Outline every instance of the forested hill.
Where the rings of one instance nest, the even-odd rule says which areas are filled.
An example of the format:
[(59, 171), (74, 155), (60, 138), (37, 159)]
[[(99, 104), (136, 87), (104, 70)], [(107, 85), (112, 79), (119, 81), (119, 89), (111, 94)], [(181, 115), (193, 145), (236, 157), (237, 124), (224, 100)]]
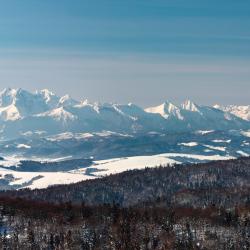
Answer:
[(250, 158), (240, 158), (235, 160), (219, 161), (198, 164), (176, 165), (172, 167), (161, 167), (150, 169), (129, 171), (119, 174), (110, 176), (100, 179), (86, 181), (70, 185), (62, 185), (40, 190), (25, 190), (1, 192), (0, 196), (18, 197), (28, 199), (57, 203), (61, 203), (69, 201), (73, 203), (83, 203), (93, 205), (108, 203), (110, 204), (114, 203), (124, 206), (140, 204), (147, 202), (152, 202), (160, 204), (164, 206), (170, 204), (174, 206), (180, 206), (205, 207), (212, 204), (216, 206), (232, 207), (236, 204), (245, 204), (250, 203)]

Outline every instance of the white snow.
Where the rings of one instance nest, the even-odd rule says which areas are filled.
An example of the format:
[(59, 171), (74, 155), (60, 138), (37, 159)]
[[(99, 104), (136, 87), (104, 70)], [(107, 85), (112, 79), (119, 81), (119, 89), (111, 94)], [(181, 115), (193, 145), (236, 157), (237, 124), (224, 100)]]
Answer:
[[(194, 162), (197, 160), (205, 161), (218, 160), (224, 160), (233, 159), (233, 157), (227, 156), (214, 155), (208, 156), (191, 154), (171, 153), (167, 153), (163, 154), (147, 156), (136, 156), (124, 158), (116, 158), (104, 160), (94, 161), (90, 167), (79, 169), (74, 170), (67, 172), (24, 172), (14, 171), (6, 169), (0, 169), (0, 174), (2, 179), (7, 174), (12, 174), (16, 180), (13, 181), (9, 184), (13, 185), (22, 184), (29, 182), (33, 178), (40, 176), (42, 176), (42, 178), (33, 181), (28, 187), (32, 189), (37, 188), (45, 188), (51, 185), (76, 183), (77, 182), (89, 179), (101, 177), (112, 174), (120, 173), (124, 171), (135, 169), (143, 169), (146, 167), (152, 168), (160, 165), (165, 166), (170, 166), (174, 164), (181, 164), (181, 158), (187, 158)], [(5, 166), (18, 165), (19, 161), (15, 158), (8, 157)], [(95, 171), (92, 176), (86, 175), (86, 169), (94, 169)], [(53, 159), (56, 161), (67, 159), (62, 157), (61, 159)], [(45, 161), (52, 161), (52, 159), (43, 159)], [(172, 159), (174, 158), (178, 158), (178, 160)], [(41, 159), (36, 159), (39, 160), (43, 161)], [(4, 162), (2, 160), (1, 164)]]
[(236, 152), (242, 156), (247, 157), (250, 155), (240, 150)]
[(87, 139), (96, 136), (102, 137), (117, 136), (128, 137), (132, 137), (131, 135), (127, 134), (123, 134), (110, 131), (101, 131), (103, 132), (89, 133), (77, 133), (67, 132), (58, 134), (51, 136), (46, 137), (47, 140), (50, 141), (59, 141), (73, 139), (79, 140), (83, 139)]
[(203, 149), (205, 150), (203, 151), (208, 153), (209, 152), (213, 152), (213, 150), (209, 149)]
[(250, 131), (241, 131), (241, 134), (246, 137), (250, 137)]
[(214, 105), (214, 109), (215, 108), (219, 109), (225, 112), (228, 112), (238, 117), (247, 121), (250, 121), (250, 105), (244, 105), (246, 106), (240, 105), (241, 106), (235, 105), (221, 106), (217, 104), (218, 105)]
[(197, 133), (195, 134), (199, 134), (203, 135), (207, 134), (212, 133), (215, 131), (213, 130), (199, 130), (195, 132)]
[(20, 132), (20, 135), (25, 136), (32, 136), (33, 134), (33, 132), (31, 131), (27, 131), (23, 132)]
[(12, 104), (6, 107), (0, 107), (0, 118), (4, 120), (5, 121), (13, 121), (17, 120), (21, 118), (21, 116), (18, 109), (17, 108), (14, 104)]
[(189, 147), (193, 147), (198, 145), (198, 143), (196, 142), (189, 142), (187, 143), (180, 143), (177, 145), (181, 145)]
[(55, 94), (47, 89), (43, 89), (39, 91), (36, 91), (36, 94), (41, 94), (44, 98), (47, 104), (48, 103), (52, 100), (51, 99), (55, 96)]
[(34, 133), (38, 135), (42, 135), (46, 134), (46, 131), (36, 130)]
[(75, 133), (75, 138), (78, 139), (85, 139), (90, 138), (94, 136), (94, 134), (88, 133), (77, 133), (76, 135)]
[(181, 112), (179, 108), (170, 102), (166, 102), (158, 106), (154, 107), (151, 107), (144, 110), (149, 113), (160, 114), (164, 119), (168, 119), (171, 115), (176, 117), (180, 120), (183, 120), (184, 118), (181, 114)]
[(210, 149), (214, 150), (223, 151), (223, 152), (226, 151), (226, 147), (222, 147), (209, 145), (204, 144), (202, 145)]
[(181, 105), (182, 109), (187, 110), (192, 112), (196, 112), (201, 113), (199, 109), (199, 106), (191, 101), (189, 100), (187, 100)]
[(25, 148), (23, 149), (30, 149), (31, 147), (31, 146), (24, 144), (19, 144), (15, 147), (19, 149)]
[(216, 140), (212, 140), (212, 142), (219, 143), (230, 143), (231, 142), (230, 138), (229, 140), (225, 140), (215, 139)]
[(102, 137), (108, 137), (114, 135), (125, 137), (132, 137), (132, 136), (128, 134), (124, 134), (110, 131), (101, 131), (103, 132), (99, 132), (93, 133), (96, 135)]
[[(99, 171), (94, 173), (95, 176), (103, 176), (122, 172), (127, 170), (138, 169), (143, 169), (146, 167), (152, 168), (160, 165), (164, 166), (168, 165), (179, 164), (183, 162), (172, 159), (178, 157), (183, 158), (187, 158), (191, 160), (211, 161), (216, 160), (224, 160), (233, 159), (233, 157), (229, 156), (212, 155), (210, 156), (190, 154), (172, 153), (166, 153), (164, 154), (155, 155), (149, 156), (138, 156), (123, 158), (116, 158), (107, 160), (95, 161), (91, 167)], [(87, 169), (81, 169), (84, 171)]]
[(40, 136), (47, 134), (46, 133), (46, 131), (41, 131), (37, 130), (35, 131), (30, 131), (20, 132), (20, 135), (29, 137), (30, 136), (35, 135), (33, 134)]
[(26, 160), (42, 162), (58, 162), (68, 160), (72, 158), (72, 156), (70, 155), (62, 157), (56, 158), (47, 158), (31, 157), (27, 158), (16, 155), (11, 156), (7, 155), (8, 156), (4, 156), (4, 160), (0, 161), (0, 165), (4, 167), (9, 167), (14, 166), (18, 167), (20, 165), (21, 161), (26, 161)]
[(9, 167), (14, 166), (18, 167), (20, 163), (21, 160), (23, 160), (23, 158), (18, 157), (14, 155), (15, 156), (4, 156), (4, 160), (0, 161), (0, 165), (4, 167)]
[(35, 115), (38, 117), (51, 117), (58, 121), (64, 122), (76, 120), (76, 116), (75, 116), (69, 112), (64, 109), (64, 107), (60, 107), (55, 109), (39, 114)]
[(66, 140), (74, 138), (74, 137), (73, 133), (69, 132), (64, 132), (66, 133), (61, 133), (56, 135), (47, 137), (46, 139), (50, 141), (57, 141)]
[(68, 156), (67, 156), (56, 158), (45, 158), (47, 159), (42, 158), (38, 159), (39, 158), (31, 159), (31, 160), (43, 162), (59, 162), (71, 159), (73, 157), (70, 155)]
[(77, 104), (78, 102), (70, 97), (71, 96), (67, 94), (67, 95), (62, 96), (59, 100), (58, 106), (70, 106), (70, 105), (72, 106)]
[(165, 155), (155, 155), (151, 156), (137, 156), (125, 158), (116, 158), (107, 160), (95, 161), (93, 166), (91, 167), (95, 168), (101, 171), (94, 174), (97, 176), (101, 176), (119, 173), (129, 170), (136, 169), (143, 169), (146, 167), (155, 167), (160, 165), (164, 165), (178, 163), (180, 163), (176, 161), (163, 156)]
[[(74, 100), (68, 95), (60, 97), (46, 89), (34, 93), (21, 89), (6, 89), (0, 93), (0, 104), (1, 138), (16, 137), (28, 131), (32, 132), (23, 135), (30, 136), (34, 136), (34, 131), (42, 129), (49, 135), (53, 135), (58, 128), (58, 133), (69, 132), (80, 133), (106, 130), (109, 125), (109, 130), (123, 133), (123, 131), (127, 133), (139, 132), (143, 131), (147, 132), (152, 131), (188, 131), (194, 129), (202, 129), (199, 134), (206, 134), (206, 130), (212, 129), (217, 130), (237, 129), (246, 127), (246, 121), (241, 120), (231, 113), (222, 111), (211, 107), (197, 105), (189, 100), (181, 105), (175, 105), (168, 101), (160, 105), (143, 110), (143, 109), (133, 104), (124, 105), (108, 103), (100, 104), (101, 103), (79, 102)], [(249, 113), (248, 109), (240, 105), (240, 110)], [(164, 119), (169, 121), (165, 123)]]
[(249, 146), (250, 144), (249, 142), (243, 141), (244, 142), (240, 145), (243, 146)]
[(86, 99), (84, 100), (79, 103), (73, 106), (76, 108), (81, 109), (85, 108), (89, 108), (89, 110), (93, 111), (98, 114), (100, 114), (100, 107), (99, 103), (95, 102), (96, 103), (91, 103)]
[(32, 180), (30, 179), (40, 176), (43, 178), (41, 178), (33, 181), (33, 183), (26, 187), (33, 189), (38, 188), (45, 188), (52, 185), (63, 184), (67, 184), (74, 183), (89, 179), (91, 179), (94, 177), (84, 175), (82, 174), (77, 174), (61, 172), (22, 172), (6, 170), (0, 170), (1, 179), (3, 179), (6, 174), (10, 174), (14, 176), (17, 180), (12, 181), (9, 185), (20, 185), (28, 182)]

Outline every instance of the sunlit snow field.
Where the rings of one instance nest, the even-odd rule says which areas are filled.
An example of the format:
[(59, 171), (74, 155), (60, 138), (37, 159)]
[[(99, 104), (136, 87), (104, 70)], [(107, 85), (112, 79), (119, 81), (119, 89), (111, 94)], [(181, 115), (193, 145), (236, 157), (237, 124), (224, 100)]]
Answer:
[[(201, 161), (224, 160), (231, 159), (234, 157), (216, 155), (208, 156), (189, 154), (167, 153), (163, 154), (148, 156), (137, 156), (122, 158), (116, 158), (98, 161), (94, 161), (92, 165), (88, 167), (84, 167), (76, 170), (72, 170), (67, 172), (24, 172), (2, 169), (0, 169), (1, 180), (5, 178), (9, 175), (12, 175), (13, 180), (9, 181), (9, 185), (23, 185), (28, 188), (32, 189), (39, 188), (45, 188), (52, 185), (75, 183), (81, 181), (106, 176), (112, 174), (120, 173), (127, 170), (138, 169), (143, 169), (146, 167), (152, 168), (158, 166), (171, 166), (174, 164), (178, 164), (182, 163), (181, 159), (185, 159), (185, 161), (194, 162)], [(19, 164), (17, 159), (10, 159), (9, 165), (14, 164), (12, 163)]]

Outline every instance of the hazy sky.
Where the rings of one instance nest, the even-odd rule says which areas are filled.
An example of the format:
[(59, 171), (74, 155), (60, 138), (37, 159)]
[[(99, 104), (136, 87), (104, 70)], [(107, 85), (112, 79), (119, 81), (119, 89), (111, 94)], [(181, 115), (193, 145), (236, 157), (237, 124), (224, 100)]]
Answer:
[(221, 103), (250, 104), (250, 1), (246, 0), (187, 0), (59, 0), (0, 0), (0, 88), (9, 87), (20, 87), (30, 90), (48, 88), (60, 95), (68, 93), (73, 97), (79, 99), (87, 98), (93, 101), (109, 101), (123, 103), (132, 102), (145, 106), (161, 103), (166, 99), (178, 103), (188, 98), (200, 103), (207, 104)]

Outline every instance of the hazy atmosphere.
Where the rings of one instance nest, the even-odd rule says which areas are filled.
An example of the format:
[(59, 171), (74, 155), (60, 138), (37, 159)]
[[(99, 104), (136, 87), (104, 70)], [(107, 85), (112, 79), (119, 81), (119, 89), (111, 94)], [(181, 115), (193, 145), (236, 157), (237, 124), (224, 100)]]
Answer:
[(126, 103), (131, 102), (136, 103), (145, 107), (168, 100), (179, 103), (186, 99), (190, 99), (203, 104), (248, 104), (250, 96), (250, 1), (205, 1), (164, 1), (160, 0), (152, 1), (129, 0), (125, 1), (116, 0), (102, 1), (75, 0), (73, 5), (71, 1), (19, 1), (12, 1), (1, 1), (0, 18), (0, 88), (9, 87), (20, 87), (31, 91), (39, 89), (47, 88), (60, 95), (68, 93), (74, 98), (79, 99), (87, 98), (93, 101)]
[(0, 0), (0, 249), (51, 250), (201, 250), (250, 249), (250, 34), (250, 0), (6, 0)]

